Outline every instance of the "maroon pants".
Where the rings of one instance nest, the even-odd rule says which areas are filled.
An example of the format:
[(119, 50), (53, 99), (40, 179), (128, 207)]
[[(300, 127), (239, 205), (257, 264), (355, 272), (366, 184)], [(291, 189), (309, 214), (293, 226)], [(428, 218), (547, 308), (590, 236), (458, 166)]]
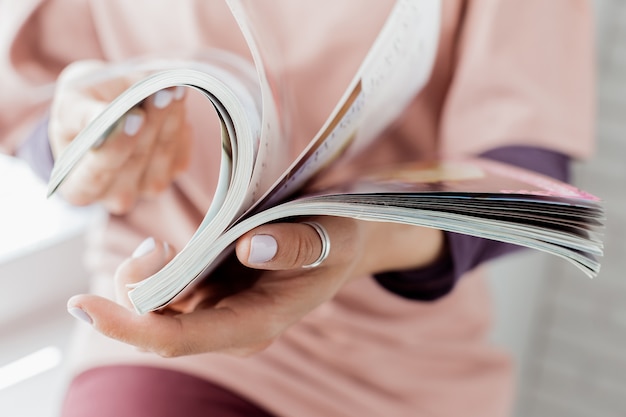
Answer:
[(80, 375), (70, 384), (61, 414), (62, 417), (159, 417), (272, 417), (272, 415), (253, 404), (229, 391), (202, 379), (176, 371), (142, 366), (122, 366), (97, 367)]

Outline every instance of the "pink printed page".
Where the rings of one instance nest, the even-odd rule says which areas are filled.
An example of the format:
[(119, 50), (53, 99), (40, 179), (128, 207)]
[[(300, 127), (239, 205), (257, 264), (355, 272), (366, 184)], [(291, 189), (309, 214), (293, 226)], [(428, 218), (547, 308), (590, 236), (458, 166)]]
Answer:
[(485, 171), (503, 178), (509, 178), (527, 184), (528, 187), (512, 189), (504, 189), (500, 190), (501, 193), (510, 194), (522, 194), (546, 196), (569, 198), (575, 198), (593, 201), (601, 201), (598, 197), (577, 188), (572, 185), (558, 181), (550, 177), (516, 167), (492, 161), (482, 160), (476, 161)]
[[(439, 193), (484, 195), (493, 198), (512, 196), (533, 196), (558, 200), (573, 200), (592, 202), (601, 201), (597, 197), (568, 184), (528, 170), (498, 162), (484, 159), (475, 158), (458, 160), (411, 163), (371, 173), (364, 173), (363, 180), (350, 184), (342, 184), (331, 188), (332, 192), (357, 193)], [(322, 189), (316, 188), (320, 193), (329, 194)]]

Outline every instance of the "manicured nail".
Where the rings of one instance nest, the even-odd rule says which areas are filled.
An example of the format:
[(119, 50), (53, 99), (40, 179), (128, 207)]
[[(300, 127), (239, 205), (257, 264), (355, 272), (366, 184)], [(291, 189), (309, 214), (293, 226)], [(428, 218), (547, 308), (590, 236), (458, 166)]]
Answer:
[(156, 245), (155, 239), (152, 237), (148, 237), (150, 238), (145, 239), (135, 250), (132, 255), (132, 258), (139, 258), (151, 252), (155, 249)]
[(180, 100), (184, 97), (186, 89), (182, 86), (177, 86), (174, 90), (174, 99), (176, 100)]
[(250, 254), (249, 255), (248, 262), (252, 264), (259, 264), (264, 263), (272, 259), (277, 254), (277, 242), (271, 235), (256, 235), (251, 238)]
[(92, 319), (85, 311), (78, 307), (68, 307), (68, 313), (70, 314), (77, 319), (90, 325), (94, 324)]
[(129, 136), (133, 136), (137, 134), (143, 124), (144, 119), (143, 115), (139, 114), (135, 114), (131, 113), (132, 114), (127, 115), (124, 123), (124, 133)]
[(161, 90), (156, 92), (153, 99), (153, 103), (156, 108), (163, 109), (167, 107), (171, 102), (174, 96), (171, 90)]

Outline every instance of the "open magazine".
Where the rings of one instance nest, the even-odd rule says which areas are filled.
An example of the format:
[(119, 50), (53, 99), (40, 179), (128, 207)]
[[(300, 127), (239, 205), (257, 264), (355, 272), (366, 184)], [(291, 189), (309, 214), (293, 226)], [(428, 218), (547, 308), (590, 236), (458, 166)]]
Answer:
[(264, 223), (301, 216), (334, 215), (373, 221), (398, 222), (434, 228), (508, 242), (548, 252), (568, 260), (592, 277), (598, 273), (602, 244), (599, 233), (603, 220), (603, 211), (598, 199), (575, 188), (543, 176), (499, 163), (479, 159), (410, 164), (363, 174), (360, 181), (297, 194), (319, 172), (348, 148), (355, 137), (375, 136), (398, 116), (427, 81), (434, 61), (439, 30), (440, 5), (438, 0), (398, 0), (355, 76), (324, 125), (296, 160), (290, 160), (281, 117), (275, 98), (279, 97), (264, 65), (266, 58), (248, 11), (255, 3), (242, 0), (228, 0), (229, 5), (244, 35), (254, 61), (254, 68), (250, 69), (240, 60), (216, 52), (210, 60), (153, 62), (144, 69), (151, 74), (124, 92), (81, 132), (56, 162), (49, 184), (49, 194), (53, 193), (86, 153), (106, 139), (107, 134), (131, 108), (159, 90), (176, 86), (185, 86), (200, 90), (213, 105), (222, 125), (220, 177), (211, 206), (192, 238), (173, 260), (157, 273), (134, 286), (128, 295), (139, 314), (163, 307), (207, 277), (232, 250), (233, 244), (244, 233)]

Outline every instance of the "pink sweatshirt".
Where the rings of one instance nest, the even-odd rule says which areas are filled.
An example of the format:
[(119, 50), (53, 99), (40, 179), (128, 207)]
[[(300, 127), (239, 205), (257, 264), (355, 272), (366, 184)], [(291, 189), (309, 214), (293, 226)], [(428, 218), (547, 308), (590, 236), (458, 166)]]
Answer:
[[(367, 276), (348, 285), (331, 301), (312, 312), (264, 352), (246, 360), (210, 354), (163, 360), (107, 339), (84, 327), (79, 330), (73, 369), (77, 373), (94, 366), (125, 363), (144, 364), (183, 371), (215, 382), (251, 399), (278, 416), (506, 416), (512, 402), (512, 369), (508, 358), (487, 344), (491, 313), (488, 292), (479, 268), (467, 275), (450, 295), (434, 303), (422, 303), (396, 297)], [(593, 81), (590, 5), (583, 0), (444, 0), (440, 45), (430, 82), (404, 113), (354, 164), (420, 159), (435, 154), (473, 154), (507, 145), (525, 145), (547, 148), (576, 157), (587, 156), (592, 149)], [(106, 0), (26, 0), (13, 3), (19, 18), (2, 23), (0, 74), (0, 143), (4, 151), (13, 152), (49, 103), (49, 85), (63, 67), (74, 60), (91, 58), (116, 61), (147, 53), (170, 53), (218, 47), (246, 55), (245, 45), (223, 1), (163, 0), (140, 1)], [(285, 55), (277, 64), (296, 89), (299, 111), (293, 139), (299, 148), (318, 129), (355, 70), (385, 17), (392, 2), (380, 0), (320, 0), (313, 2), (267, 1), (267, 19), (272, 19)], [(115, 268), (145, 237), (154, 236), (181, 248), (194, 231), (210, 202), (218, 159), (216, 139), (200, 135), (216, 127), (204, 125), (206, 105), (190, 106), (197, 134), (191, 167), (160, 199), (142, 202), (130, 216), (110, 218), (93, 236), (88, 249), (93, 291), (113, 297), (111, 277)]]

